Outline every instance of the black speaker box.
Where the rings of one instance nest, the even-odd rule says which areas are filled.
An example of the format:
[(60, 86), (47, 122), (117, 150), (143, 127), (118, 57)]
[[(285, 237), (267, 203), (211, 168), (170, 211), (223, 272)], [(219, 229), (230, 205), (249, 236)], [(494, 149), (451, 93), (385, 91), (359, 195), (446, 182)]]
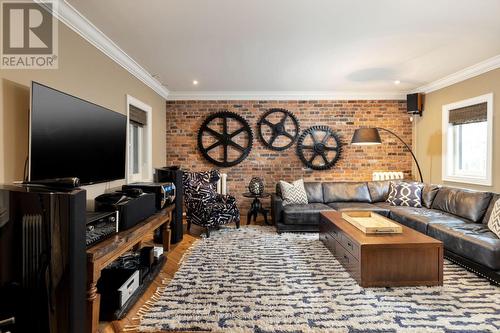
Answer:
[(119, 231), (128, 229), (134, 226), (143, 220), (148, 218), (156, 213), (156, 195), (153, 193), (144, 193), (136, 197), (127, 197), (123, 200), (116, 202), (108, 201), (108, 193), (95, 198), (95, 211), (119, 211)]
[(414, 93), (412, 94), (407, 94), (407, 112), (412, 115), (417, 114), (421, 116), (423, 111), (424, 94), (420, 93)]
[(171, 238), (171, 243), (175, 244), (183, 240), (183, 226), (182, 222), (183, 216), (183, 192), (184, 192), (182, 179), (183, 175), (183, 171), (179, 169), (161, 168), (155, 169), (155, 182), (173, 182), (176, 188), (175, 207), (173, 214), (173, 219), (170, 225), (172, 233)]
[(46, 333), (61, 332), (84, 333), (86, 324), (86, 255), (85, 251), (86, 191), (80, 189), (64, 192), (6, 185), (0, 187), (0, 320), (15, 316), (15, 326), (9, 330), (13, 333), (36, 332)]

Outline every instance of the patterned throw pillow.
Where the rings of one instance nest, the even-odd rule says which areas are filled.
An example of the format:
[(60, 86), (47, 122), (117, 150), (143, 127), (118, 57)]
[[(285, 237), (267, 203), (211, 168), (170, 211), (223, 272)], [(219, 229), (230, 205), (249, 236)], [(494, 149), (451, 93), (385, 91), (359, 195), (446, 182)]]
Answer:
[(308, 204), (307, 194), (304, 185), (303, 178), (295, 181), (291, 184), (284, 181), (279, 182), (281, 190), (281, 194), (283, 199), (283, 206), (294, 204)]
[(500, 199), (498, 199), (495, 203), (487, 225), (490, 230), (494, 233), (500, 238)]
[(386, 201), (387, 202), (392, 205), (394, 205), (394, 201), (396, 198), (396, 190), (397, 184), (393, 183), (395, 182), (390, 182), (389, 189), (389, 193), (387, 198)]
[(387, 200), (392, 206), (405, 206), (417, 208), (422, 208), (422, 194), (423, 184), (414, 182), (401, 182), (398, 184), (391, 183), (390, 191), (389, 196)]

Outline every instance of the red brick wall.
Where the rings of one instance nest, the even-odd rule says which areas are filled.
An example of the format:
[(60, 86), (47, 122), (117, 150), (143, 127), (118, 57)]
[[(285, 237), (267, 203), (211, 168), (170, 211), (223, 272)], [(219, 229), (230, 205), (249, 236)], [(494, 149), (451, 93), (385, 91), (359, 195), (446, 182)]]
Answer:
[[(373, 101), (168, 101), (166, 106), (166, 165), (180, 165), (183, 169), (199, 171), (216, 168), (202, 157), (197, 148), (197, 136), (198, 130), (205, 117), (214, 112), (226, 110), (235, 112), (243, 116), (250, 124), (254, 133), (253, 148), (248, 157), (235, 167), (220, 169), (228, 175), (228, 188), (230, 193), (236, 196), (243, 215), (250, 204), (250, 200), (241, 196), (242, 192), (247, 191), (247, 186), (252, 176), (264, 177), (266, 191), (274, 191), (275, 184), (280, 180), (292, 181), (301, 178), (312, 181), (361, 181), (371, 180), (373, 171), (403, 171), (407, 177), (411, 176), (411, 157), (397, 140), (385, 132), (381, 132), (383, 144), (376, 146), (353, 146), (349, 144), (354, 130), (359, 127), (384, 127), (395, 132), (411, 146), (412, 132), (411, 123), (407, 114), (405, 101)], [(344, 145), (341, 158), (332, 169), (323, 171), (308, 170), (296, 156), (296, 144), (284, 151), (273, 151), (265, 148), (257, 138), (257, 121), (264, 112), (273, 107), (286, 109), (294, 113), (299, 120), (302, 131), (313, 125), (328, 125), (339, 134)], [(265, 200), (265, 205), (269, 207), (269, 200)]]

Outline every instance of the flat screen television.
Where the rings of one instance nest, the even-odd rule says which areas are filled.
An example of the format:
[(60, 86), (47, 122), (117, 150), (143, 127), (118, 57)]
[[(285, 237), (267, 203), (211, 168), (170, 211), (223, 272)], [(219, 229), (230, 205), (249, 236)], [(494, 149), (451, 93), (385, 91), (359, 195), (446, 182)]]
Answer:
[(113, 111), (71, 95), (59, 91), (36, 82), (32, 82), (31, 96), (29, 170), (30, 180), (36, 180), (67, 177), (78, 177), (83, 185), (109, 181), (125, 178), (127, 117), (124, 115)]

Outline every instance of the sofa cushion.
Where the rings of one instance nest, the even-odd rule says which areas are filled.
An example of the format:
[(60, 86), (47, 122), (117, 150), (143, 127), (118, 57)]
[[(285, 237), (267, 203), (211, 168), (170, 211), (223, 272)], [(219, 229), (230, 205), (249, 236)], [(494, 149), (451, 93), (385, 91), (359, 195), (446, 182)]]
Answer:
[(277, 195), (281, 198), (282, 198), (281, 187), (279, 183), (280, 182), (276, 183), (275, 187), (275, 191), (276, 195)]
[(439, 188), (439, 190), (432, 204), (432, 209), (436, 209), (462, 217), (474, 222), (480, 222), (485, 214), (491, 199), (492, 195), (491, 193), (465, 190), (446, 187)]
[(309, 203), (323, 203), (323, 196), (322, 183), (320, 182), (305, 182), (304, 185)]
[(329, 203), (328, 206), (338, 211), (349, 211), (353, 210), (358, 211), (372, 211), (381, 215), (388, 217), (390, 210), (384, 207), (380, 207), (375, 205), (371, 203), (359, 202), (339, 202), (335, 203)]
[(498, 199), (500, 199), (500, 194), (492, 194), (492, 198), (491, 200), (482, 222), (483, 224), (487, 225), (495, 204)]
[(312, 203), (308, 204), (296, 205), (294, 204), (288, 205), (283, 208), (283, 224), (301, 224), (318, 225), (319, 223), (320, 212), (327, 210), (333, 210), (332, 208), (324, 204), (320, 203)]
[(371, 202), (371, 199), (367, 184), (366, 182), (326, 182), (322, 184), (323, 188), (323, 197), (325, 203), (338, 202)]
[(422, 203), (423, 207), (427, 208), (431, 208), (436, 195), (437, 194), (439, 189), (439, 185), (429, 184), (424, 184), (424, 186), (422, 192)]
[(465, 219), (460, 218), (454, 215), (435, 210), (424, 208), (419, 208), (396, 206), (392, 206), (388, 203), (377, 203), (376, 206), (390, 210), (389, 217), (397, 222), (409, 227), (422, 233), (427, 234), (428, 226), (434, 223), (440, 223), (444, 224), (449, 223), (465, 223), (470, 222)]
[(488, 229), (486, 225), (473, 223), (442, 224), (436, 223), (429, 226), (428, 235), (443, 242), (445, 248), (457, 254), (482, 264), (494, 270), (500, 270), (500, 239)]
[(367, 184), (371, 198), (371, 202), (381, 202), (386, 201), (387, 198), (389, 193), (390, 185), (391, 181), (386, 180), (388, 181), (372, 181), (367, 183)]

